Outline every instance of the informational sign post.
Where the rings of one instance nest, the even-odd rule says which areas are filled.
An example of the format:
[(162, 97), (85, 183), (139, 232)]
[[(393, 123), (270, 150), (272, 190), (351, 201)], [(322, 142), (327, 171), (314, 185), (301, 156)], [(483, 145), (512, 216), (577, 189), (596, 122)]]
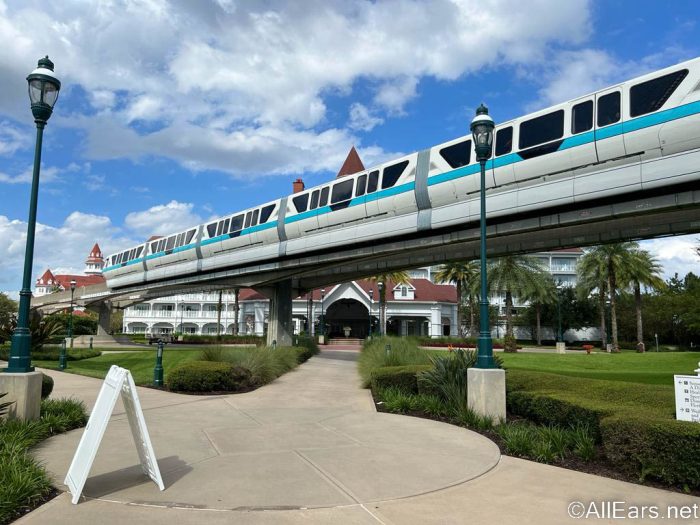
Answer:
[(116, 402), (120, 395), (127, 414), (129, 423), (144, 473), (156, 483), (161, 491), (165, 489), (145, 422), (134, 381), (129, 370), (113, 365), (108, 372), (67, 474), (64, 482), (68, 487), (72, 495), (72, 503), (77, 505), (108, 423), (114, 409)]
[(700, 376), (674, 375), (676, 410), (676, 418), (680, 420), (696, 422), (700, 423)]

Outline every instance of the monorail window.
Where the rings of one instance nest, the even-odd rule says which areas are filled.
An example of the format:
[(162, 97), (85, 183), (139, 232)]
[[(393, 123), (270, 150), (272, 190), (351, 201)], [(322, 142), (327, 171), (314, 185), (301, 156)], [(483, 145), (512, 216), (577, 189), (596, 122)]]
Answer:
[(578, 134), (592, 129), (593, 125), (593, 101), (589, 100), (573, 106), (572, 113), (572, 134)]
[(258, 224), (259, 210), (260, 209), (257, 209), (253, 211), (251, 224), (252, 226), (256, 226)]
[(244, 228), (246, 228), (250, 227), (251, 224), (252, 214), (251, 212), (247, 212), (245, 216), (245, 219)]
[(236, 216), (231, 219), (231, 223), (230, 225), (229, 232), (235, 232), (241, 230), (243, 226), (244, 218), (244, 214), (239, 214), (241, 215)]
[[(448, 164), (454, 169), (468, 165), (470, 161), (471, 147), (471, 140), (466, 140), (441, 149), (440, 149), (439, 153)], [(384, 174), (384, 179), (386, 179), (386, 168)], [(386, 187), (383, 180), (382, 187)]]
[(207, 226), (207, 231), (210, 239), (216, 236), (216, 231), (217, 223), (212, 223), (208, 225)]
[(379, 171), (377, 170), (373, 171), (369, 174), (369, 175), (367, 187), (367, 194), (372, 193), (376, 191), (378, 186), (378, 183)]
[(136, 258), (140, 257), (143, 251), (143, 246), (139, 246), (137, 249), (135, 256)]
[(271, 204), (262, 208), (260, 214), (260, 223), (263, 224), (267, 222), (275, 208), (275, 204)]
[(513, 126), (508, 126), (508, 127), (500, 129), (496, 132), (496, 136), (495, 155), (498, 156), (506, 154), (512, 152), (513, 130)]
[(688, 69), (683, 69), (633, 86), (630, 90), (630, 113), (631, 117), (635, 117), (656, 111), (661, 108), (671, 95), (685, 78), (688, 73)]
[(174, 246), (175, 242), (175, 236), (170, 236), (167, 241), (166, 250), (172, 250)]
[(559, 110), (531, 119), (520, 124), (519, 148), (524, 149), (555, 140), (561, 138), (564, 132), (564, 110)]
[(354, 181), (351, 179), (334, 184), (331, 196), (331, 204), (335, 204), (335, 203), (348, 200), (352, 198), (352, 196)]
[(185, 244), (189, 244), (194, 236), (197, 230), (193, 229), (187, 232)]
[[(383, 189), (389, 188), (394, 186), (407, 167), (409, 162), (406, 160), (393, 165), (387, 167), (383, 169), (382, 186)], [(467, 157), (468, 160), (468, 154)]]
[(230, 219), (231, 218), (227, 218), (224, 222), (223, 228), (221, 233), (224, 234), (229, 231)]
[(167, 239), (164, 238), (160, 240), (158, 246), (158, 251), (160, 252), (164, 251)]
[(292, 199), (295, 207), (298, 213), (305, 212), (307, 210), (309, 194), (305, 192), (305, 194), (297, 196)]
[(357, 196), (361, 196), (365, 194), (366, 188), (367, 178), (367, 174), (361, 174), (357, 179), (356, 190), (355, 195)]
[(618, 122), (620, 119), (620, 115), (621, 97), (619, 91), (604, 95), (598, 99), (597, 122), (598, 127), (606, 126)]
[(320, 197), (319, 202), (319, 206), (322, 207), (327, 205), (328, 201), (329, 191), (329, 187), (326, 187), (322, 188)]
[(220, 236), (222, 234), (223, 230), (224, 220), (220, 221), (219, 220), (216, 231), (216, 236)]
[(311, 197), (310, 209), (315, 209), (318, 207), (318, 203), (320, 194), (320, 190), (316, 190), (312, 192)]
[(155, 242), (151, 243), (151, 253), (156, 253), (157, 251), (158, 242)]

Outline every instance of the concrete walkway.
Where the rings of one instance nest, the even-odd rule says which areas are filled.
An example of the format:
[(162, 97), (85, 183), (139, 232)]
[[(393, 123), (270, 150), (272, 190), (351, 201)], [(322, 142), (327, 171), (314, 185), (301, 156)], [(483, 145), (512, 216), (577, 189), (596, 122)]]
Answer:
[[(162, 493), (142, 475), (124, 412), (119, 406), (108, 428), (80, 503), (74, 507), (65, 493), (17, 522), (23, 524), (145, 524), (198, 523), (411, 524), (514, 523), (559, 524), (568, 522), (567, 505), (573, 501), (621, 500), (630, 503), (662, 506), (700, 503), (699, 499), (502, 456), (494, 444), (478, 434), (446, 424), (404, 416), (376, 413), (369, 392), (359, 388), (355, 351), (326, 349), (318, 356), (269, 385), (250, 393), (218, 397), (182, 396), (140, 387), (139, 394), (166, 488)], [(60, 487), (83, 429), (49, 439), (36, 452)], [(47, 372), (55, 378), (54, 397), (72, 395), (92, 406), (102, 381), (58, 372)], [(590, 520), (600, 524), (614, 521)]]

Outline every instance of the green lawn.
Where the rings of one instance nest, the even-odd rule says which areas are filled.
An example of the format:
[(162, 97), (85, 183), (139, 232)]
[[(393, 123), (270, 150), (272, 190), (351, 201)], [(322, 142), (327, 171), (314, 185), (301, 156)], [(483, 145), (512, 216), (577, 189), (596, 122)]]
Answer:
[[(98, 378), (104, 378), (111, 365), (116, 365), (130, 370), (137, 385), (152, 384), (156, 353), (155, 348), (151, 350), (139, 351), (131, 351), (123, 353), (111, 352), (106, 352), (97, 357), (78, 361), (70, 361), (65, 371)], [(202, 349), (171, 349), (166, 347), (163, 356), (163, 365), (166, 377), (169, 369), (183, 362), (198, 359)], [(55, 361), (33, 361), (35, 366), (53, 369), (57, 369), (59, 364)]]
[(648, 352), (643, 354), (623, 352), (619, 354), (595, 353), (590, 355), (517, 353), (513, 354), (499, 353), (506, 369), (530, 370), (576, 377), (659, 385), (673, 386), (673, 374), (695, 375), (694, 370), (699, 367), (700, 353), (692, 352), (666, 352), (662, 353)]

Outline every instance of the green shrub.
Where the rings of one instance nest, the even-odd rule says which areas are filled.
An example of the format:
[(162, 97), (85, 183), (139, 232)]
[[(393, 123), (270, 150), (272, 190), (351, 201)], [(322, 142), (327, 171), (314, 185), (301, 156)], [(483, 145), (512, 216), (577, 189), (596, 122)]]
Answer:
[(408, 394), (418, 394), (418, 385), (417, 374), (430, 369), (430, 365), (406, 365), (404, 366), (390, 366), (378, 368), (372, 372), (370, 380), (370, 385), (373, 391), (378, 391), (390, 388), (394, 388), (402, 391)]
[(211, 346), (203, 349), (200, 354), (200, 360), (203, 361), (221, 362), (225, 360), (223, 357), (224, 353), (221, 346)]
[(299, 336), (297, 343), (299, 348), (299, 352), (298, 359), (299, 363), (303, 363), (315, 355), (317, 355), (320, 351), (315, 339), (311, 337), (305, 336)]
[(41, 398), (42, 400), (49, 397), (53, 389), (54, 385), (54, 381), (52, 377), (42, 373), (42, 379)]
[[(41, 349), (36, 351), (32, 350), (31, 356), (33, 361), (58, 361), (60, 353), (60, 348), (53, 348), (45, 346)], [(92, 358), (101, 355), (100, 350), (82, 349), (69, 349), (66, 353), (67, 361), (77, 361)], [(0, 359), (7, 360), (9, 355), (9, 348), (5, 349), (0, 349)]]
[(418, 348), (417, 340), (395, 337), (373, 338), (364, 344), (358, 363), (358, 367), (364, 388), (370, 387), (373, 371), (379, 368), (412, 365), (429, 365), (430, 361), (428, 351)]
[(166, 380), (167, 388), (174, 391), (193, 392), (212, 392), (235, 391), (245, 389), (250, 385), (251, 377), (250, 371), (242, 367), (227, 363), (200, 361), (190, 361), (182, 364), (172, 369), (168, 374)]
[[(669, 484), (682, 485), (693, 488), (700, 487), (700, 425), (674, 420), (674, 388), (660, 385), (638, 384), (557, 375), (530, 371), (508, 370), (507, 406), (510, 412), (538, 422), (566, 428), (574, 421), (589, 429), (588, 433), (600, 443), (607, 459), (618, 469), (643, 479), (651, 477)], [(589, 439), (579, 439), (574, 445), (574, 452), (583, 459), (595, 456), (595, 451)]]
[(695, 488), (700, 487), (700, 425), (690, 422), (639, 417), (630, 417), (620, 414), (601, 420), (601, 431), (605, 455), (619, 469), (644, 479), (648, 477), (655, 478), (669, 484), (680, 484)]
[[(9, 407), (15, 402), (13, 401), (8, 401), (0, 403), (0, 416), (3, 416), (9, 412)], [(3, 393), (0, 393), (0, 398), (7, 396), (7, 392)]]
[(174, 343), (193, 344), (242, 344), (259, 346), (263, 346), (265, 343), (265, 336), (249, 335), (235, 335), (222, 334), (221, 336), (211, 335), (204, 335), (184, 334), (182, 337), (182, 341), (174, 341)]
[(8, 523), (15, 518), (20, 510), (34, 505), (46, 496), (51, 489), (51, 483), (47, 474), (41, 466), (28, 452), (30, 448), (51, 435), (84, 425), (87, 419), (84, 404), (73, 400), (42, 400), (40, 420), (28, 421), (12, 420), (0, 422), (0, 523)]

